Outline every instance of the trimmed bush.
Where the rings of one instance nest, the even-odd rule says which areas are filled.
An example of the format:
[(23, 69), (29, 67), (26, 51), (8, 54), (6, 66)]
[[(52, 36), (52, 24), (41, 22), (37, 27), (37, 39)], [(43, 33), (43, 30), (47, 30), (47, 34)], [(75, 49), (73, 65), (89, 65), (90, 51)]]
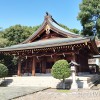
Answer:
[(3, 77), (5, 78), (8, 74), (8, 69), (5, 65), (0, 63), (0, 78), (4, 78)]
[(59, 79), (63, 79), (63, 88), (65, 88), (65, 78), (66, 78), (70, 77), (71, 73), (71, 71), (69, 67), (69, 63), (65, 60), (59, 60), (57, 61), (56, 61), (52, 68), (51, 73), (54, 78)]

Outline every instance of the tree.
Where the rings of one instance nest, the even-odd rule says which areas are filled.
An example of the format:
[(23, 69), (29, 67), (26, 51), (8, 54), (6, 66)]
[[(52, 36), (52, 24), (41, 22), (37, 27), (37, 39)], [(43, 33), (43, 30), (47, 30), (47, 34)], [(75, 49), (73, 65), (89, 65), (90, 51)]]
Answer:
[(0, 63), (0, 78), (4, 77), (5, 78), (8, 74), (8, 69), (5, 65)]
[(1, 38), (0, 36), (0, 48), (2, 47), (6, 47), (4, 46), (8, 45), (8, 40), (4, 38)]
[(3, 47), (5, 47), (8, 43), (9, 41), (5, 38), (2, 37), (4, 33), (4, 31), (2, 30), (0, 30), (0, 48)]
[(88, 36), (96, 35), (97, 32), (97, 36), (100, 37), (100, 0), (83, 0), (81, 4), (79, 5), (80, 11), (78, 15), (78, 20), (80, 20), (82, 27), (83, 25), (82, 35), (90, 35)]
[[(14, 25), (16, 26), (12, 26), (4, 30), (1, 29), (0, 32), (0, 47), (2, 47), (14, 45), (22, 42), (32, 34), (38, 29), (40, 25), (38, 26), (31, 27), (19, 25)], [(7, 55), (0, 54), (0, 63), (2, 63), (6, 65), (9, 70), (9, 75), (12, 75), (15, 71), (16, 73), (17, 66), (16, 68), (17, 62), (16, 64), (17, 59), (14, 59), (14, 57), (10, 55), (7, 56)]]
[(68, 62), (65, 60), (60, 60), (56, 61), (52, 68), (51, 73), (54, 78), (59, 79), (63, 79), (63, 89), (65, 89), (65, 78), (68, 78), (71, 74), (71, 70), (70, 70)]
[(14, 25), (16, 26), (12, 26), (4, 30), (4, 35), (3, 33), (2, 37), (7, 39), (8, 40), (9, 40), (8, 46), (17, 44), (22, 42), (32, 34), (35, 33), (33, 32), (37, 30), (39, 26), (31, 27), (24, 26), (18, 25)]

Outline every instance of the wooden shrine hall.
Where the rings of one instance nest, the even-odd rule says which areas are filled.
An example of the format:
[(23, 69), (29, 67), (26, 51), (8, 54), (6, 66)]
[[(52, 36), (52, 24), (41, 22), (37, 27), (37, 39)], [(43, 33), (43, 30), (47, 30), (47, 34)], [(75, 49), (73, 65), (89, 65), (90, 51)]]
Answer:
[(81, 65), (75, 69), (78, 69), (75, 71), (80, 72), (89, 72), (90, 70), (88, 64), (88, 59), (93, 57), (93, 55), (95, 55), (99, 54), (95, 41), (95, 38), (91, 37), (84, 37), (78, 34), (76, 34), (65, 29), (60, 26), (52, 17), (52, 16), (47, 13), (46, 14), (46, 15), (42, 24), (36, 32), (34, 32), (31, 36), (21, 43), (17, 45), (9, 46), (11, 47), (0, 48), (0, 54), (11, 55), (18, 57), (18, 73), (17, 73), (19, 76), (24, 74), (25, 73), (31, 73), (34, 77), (35, 73), (50, 73), (52, 66), (57, 60), (64, 59), (68, 61), (69, 63), (72, 61), (74, 61)]

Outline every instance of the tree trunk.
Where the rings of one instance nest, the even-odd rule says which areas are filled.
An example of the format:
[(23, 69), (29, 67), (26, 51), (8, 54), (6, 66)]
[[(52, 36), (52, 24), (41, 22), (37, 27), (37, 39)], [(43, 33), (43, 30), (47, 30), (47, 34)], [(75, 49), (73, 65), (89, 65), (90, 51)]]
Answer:
[(64, 90), (65, 88), (65, 78), (63, 78), (63, 81), (62, 86)]

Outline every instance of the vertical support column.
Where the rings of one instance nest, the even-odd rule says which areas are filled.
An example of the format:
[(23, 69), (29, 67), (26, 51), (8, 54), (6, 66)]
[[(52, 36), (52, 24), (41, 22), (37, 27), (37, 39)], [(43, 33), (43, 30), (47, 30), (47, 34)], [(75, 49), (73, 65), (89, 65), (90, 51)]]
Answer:
[(25, 73), (27, 73), (27, 60), (26, 58), (25, 67)]
[(21, 76), (21, 57), (19, 57), (18, 64), (18, 68), (17, 75), (20, 76)]
[[(76, 62), (76, 55), (73, 51), (72, 56), (72, 57), (71, 61)], [(75, 74), (78, 74), (76, 73), (77, 71), (77, 69), (75, 65), (74, 68), (75, 66), (75, 72), (76, 70)]]
[(35, 72), (36, 62), (36, 58), (37, 57), (33, 56), (32, 67), (32, 76), (35, 76)]
[(42, 61), (42, 73), (46, 73), (46, 58), (44, 57)]
[(76, 57), (75, 53), (72, 53), (72, 61), (76, 62)]
[(57, 60), (57, 55), (54, 55), (54, 64)]

